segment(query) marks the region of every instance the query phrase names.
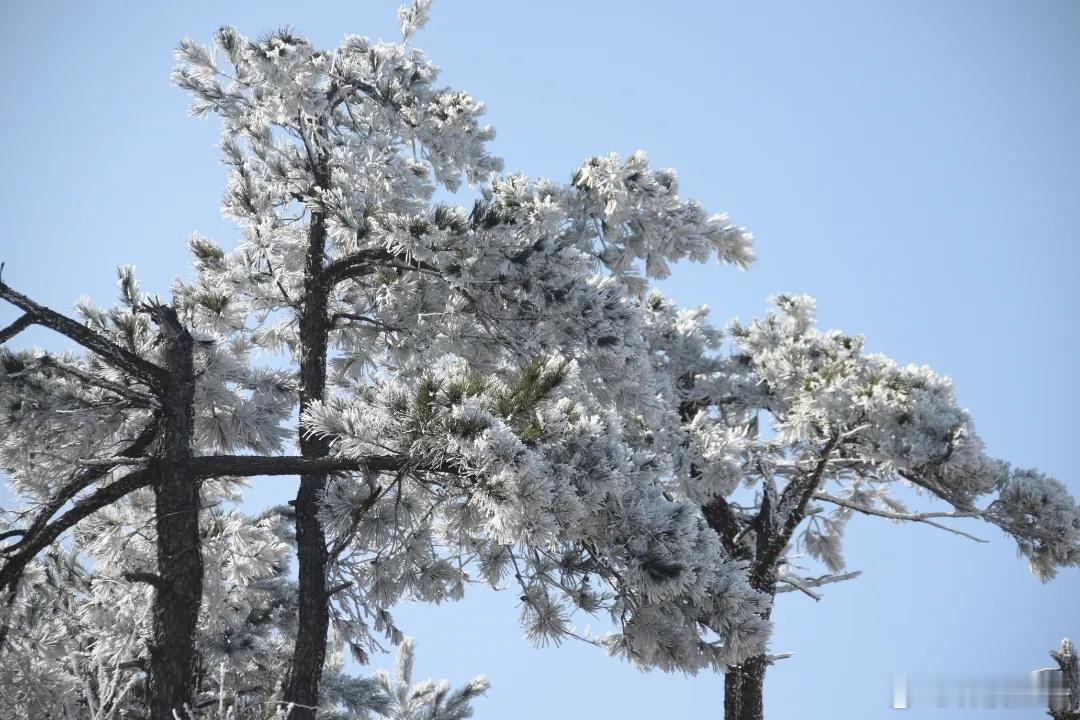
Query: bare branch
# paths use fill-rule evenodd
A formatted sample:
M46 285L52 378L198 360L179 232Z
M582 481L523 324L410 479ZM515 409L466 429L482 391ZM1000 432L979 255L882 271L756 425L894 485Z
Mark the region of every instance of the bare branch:
M0 331L0 344L6 343L18 333L34 324L33 318L28 312Z
M165 581L159 576L155 574L146 572L126 572L121 576L130 582L141 582L152 585L158 592L165 591Z
M965 511L977 511L976 507L972 504L971 500L944 486L930 478L920 476L915 473L899 470L897 474L913 484L928 490L936 496L948 502L955 507L961 508Z
M810 588L799 579L793 576L784 576L778 579L778 582L787 583L788 587L776 590L779 592L797 590L805 594L818 603L821 599L821 595L812 591Z
M197 478L229 476L246 477L263 475L267 476L329 474L343 472L396 472L409 471L443 473L456 476L461 474L461 469L447 461L431 466L417 465L404 456L376 455L363 458L282 456L215 455L196 457L192 459L192 471Z
M118 466L133 466L146 465L153 460L148 457L107 457L103 458L84 458L77 461L79 465L87 467L105 467L111 469Z
M951 533L959 535L980 543L984 543L988 541L951 527L934 521L933 518L968 518L983 517L979 512L952 512L906 513L883 510L869 507L855 503L823 493L815 493L813 499L830 503L856 511L866 515L876 516L901 521L923 523Z
M44 526L31 537L27 537L24 542L19 544L19 549L0 568L0 587L12 591L20 578L23 570L38 553L50 545L64 532L95 512L113 503L128 494L151 483L153 478L152 467L135 471L110 484L103 487L77 501L69 510L52 522Z
M6 540L13 537L23 537L26 535L26 531L17 529L13 529L2 533L0 533L0 540Z
M398 471L406 464L401 458L386 456L375 456L361 460L346 458L308 458L300 456L273 456L275 457L218 455L197 457L193 459L193 471L196 476L204 478L209 477L232 476L244 477L259 476L327 474L337 472L354 472L366 470L381 471Z
M0 298L16 306L32 317L33 323L47 327L67 337L86 349L94 353L113 366L130 373L133 377L157 390L164 384L165 374L163 370L87 327L65 316L35 302L0 281Z
M379 327L387 331L394 332L402 331L401 327L388 324L374 318L368 316L352 313L335 313L332 317L332 322L341 319L350 320L364 323Z
M811 592L809 588L814 588L829 584L841 582L861 576L862 571L855 571L839 575L827 575L816 578L800 578L790 575L784 575L778 578L778 582L787 584L789 587L778 587L776 593L791 592L797 590L805 593L818 602L821 598L819 594Z
M347 279L359 277L373 272L380 268L392 268L412 271L431 272L437 272L436 268L421 261L411 260L403 253L393 254L383 248L370 248L350 254L328 263L322 271L322 280L328 284L332 285Z
M330 588L326 591L326 596L328 599L337 593L347 589L353 585L353 581L346 581Z

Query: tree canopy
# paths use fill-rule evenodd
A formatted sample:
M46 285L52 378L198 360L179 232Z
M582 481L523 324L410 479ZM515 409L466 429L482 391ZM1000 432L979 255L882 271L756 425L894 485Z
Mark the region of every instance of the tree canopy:
M463 91L439 86L436 66L410 43L430 4L419 0L400 10L402 40L390 43L352 36L325 52L285 29L254 41L223 27L210 46L181 41L173 81L192 96L192 114L218 116L228 180L221 210L238 225L240 239L228 248L198 234L189 240L195 275L175 281L168 301L142 293L132 267L119 271L120 304L107 310L80 303L76 320L44 307L0 281L0 297L25 314L0 332L0 460L19 505L0 511L0 586L5 592L0 637L0 698L21 717L123 717L148 704L152 715L274 711L291 717L462 716L485 684L410 692L409 643L398 682L353 678L343 672L345 650L359 660L405 638L392 613L400 600L461 600L471 582L515 589L526 636L538 643L582 639L647 669L727 672L727 717L759 717L774 595L849 579L840 549L845 523L855 513L948 528L948 518L980 518L1009 534L1043 581L1080 562L1080 510L1059 480L990 457L944 376L863 351L862 338L816 328L813 299L779 294L765 318L717 329L703 308L681 309L652 286L681 260L751 266L751 234L681 195L675 171L653 169L643 153L589 157L560 182L504 173L479 102ZM299 475L297 499L253 517L236 509L247 477ZM31 324L52 328L81 349L61 354L6 346ZM890 493L898 483L914 488L941 510L910 510ZM573 623L579 614L601 617L609 632L588 636ZM822 564L813 575L794 561L799 549Z

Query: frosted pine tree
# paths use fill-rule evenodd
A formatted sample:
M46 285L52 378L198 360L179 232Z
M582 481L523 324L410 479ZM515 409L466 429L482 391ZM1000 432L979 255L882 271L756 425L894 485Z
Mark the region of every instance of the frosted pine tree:
M741 580L738 568L713 552L711 536L685 503L673 503L657 485L662 463L625 446L603 401L641 402L625 369L641 366L641 338L628 289L642 287L634 276L597 275L592 268L599 242L606 266L620 274L635 257L650 253L650 263L713 252L738 263L749 260L747 240L737 229L677 197L672 174L651 172L640 155L623 164L613 157L589 161L570 185L555 188L518 178L487 178L472 213L443 207L420 209L432 196L423 168L453 188L457 164L478 167L467 179L479 183L498 161L467 159L487 133L466 126L458 138L447 124L465 95L426 87L434 69L401 45L376 45L369 58L366 41L350 40L339 54L363 73L363 62L400 56L409 62L378 81L393 89L404 76L435 117L423 138L399 107L391 115L361 78L342 111L370 122L345 128L341 151L383 144L398 151L350 163L340 192L349 202L381 198L350 243L374 236L368 246L350 245L320 269L276 278L275 253L288 258L291 221L263 212L277 245L254 257L267 266L246 273L250 247L228 256L203 238L192 241L201 281L175 287L175 307L140 300L129 272L123 278L128 311L102 313L85 308L87 330L65 333L111 363L72 357L70 365L89 385L150 408L140 432L126 434L122 448L92 416L62 415L66 407L41 401L31 422L10 418L11 474L78 473L65 486L16 487L29 509L15 511L5 567L15 626L20 578L40 553L84 519L93 534L85 553L125 550L121 580L148 586L132 596L119 584L97 607L138 607L152 594L156 619L150 658L123 660L124 669L150 668L149 702L160 717L198 700L194 618L222 593L208 584L202 556L213 548L198 531L201 499L191 488L214 477L313 472L319 491L296 502L300 586L292 665L279 703L297 716L314 712L326 648L329 598L336 596L336 632L360 658L375 644L368 625L398 641L387 607L404 594L434 600L459 596L473 560L496 585L512 562L527 599L522 618L537 641L558 640L569 631L564 604L550 593L566 593L589 611L607 607L615 620L652 637L669 631L682 652L696 644L696 623L703 618L731 638L692 659L732 657L765 641L756 594ZM249 383L243 357L223 363L219 349L296 347L300 368L301 458L211 455L239 448L256 454L277 450L284 408L297 398L288 382ZM177 577L169 549L131 554L146 516L122 514L163 468L173 475L172 490L186 489L182 507L152 509L157 518L186 517L184 532L157 533L161 542L179 544L193 561ZM334 414L389 402L416 413L416 430L374 446L374 455L356 455ZM260 45L223 31L221 46L257 59L268 83L283 81L273 62L304 54L305 43L280 33ZM334 340L344 346L328 404L305 397L305 386L317 385L326 347L289 324L315 331L320 323L342 322ZM68 432L71 421L87 424L82 449L104 450L104 457L67 456L51 467L27 450ZM179 374L155 364L162 342L144 320L164 313L181 347ZM557 348L581 354L586 378L608 383L598 402L579 380L556 396L572 365L558 358L539 362ZM301 248L342 218L313 197L301 197L316 207L299 236ZM6 341L29 324L58 316L7 289L4 296L28 313L4 331ZM167 407L183 436L169 455L159 446L153 409ZM381 315L419 321L401 343L390 324L360 313L390 285ZM702 578L688 587L667 582L669 555L702 565ZM18 408L31 370L16 364L5 378ZM536 420L543 404L553 420L567 421L568 438L551 437ZM240 166L231 199L251 208L245 184L260 190ZM317 313L322 291L349 282L349 293ZM312 173L308 140L302 131L292 159ZM164 608L174 585L184 586L184 613ZM417 291L431 295L436 319L417 312ZM494 475L492 465L520 455L521 469ZM575 497L579 487L615 504L591 506ZM428 430L448 421L449 433L427 448ZM670 549L648 540L657 528L669 528ZM491 513L476 512L471 499L482 491ZM471 242L486 235L487 252L473 258ZM596 582L612 581L614 593L589 586L589 567ZM633 234L654 232L662 253ZM183 397L156 397L165 385L183 390ZM334 458L309 450L312 443L335 448ZM294 310L299 314L276 329L267 324ZM571 485L556 473L579 465ZM416 141L426 159L403 157ZM600 237L600 222L610 223L611 242ZM330 472L349 473L330 484L320 479ZM562 241L545 242L545 233L565 231ZM435 272L419 253L446 265ZM262 552L276 555L280 548L268 540ZM167 635L183 650L165 652ZM589 521L566 533L575 517ZM634 526L643 511L651 526ZM446 251L430 245L442 234ZM187 44L183 57L201 57ZM328 75L312 77L316 91ZM76 506L54 517L70 499ZM528 220L524 235L513 226ZM313 573L303 569L317 555Z
M260 452L280 447L278 424L291 407L280 376L250 369L242 346L224 347L193 335L173 306L141 296L131 268L121 268L122 305L107 312L80 303L81 323L40 305L0 281L0 297L25 313L0 333L5 342L35 323L56 331L88 351L85 356L31 350L0 353L0 394L4 399L2 456L11 489L25 505L5 510L0 584L4 597L0 650L7 663L21 650L27 663L38 651L33 616L40 602L33 576L41 571L39 553L49 550L73 585L64 601L73 631L56 637L73 655L87 651L86 666L105 670L140 669L150 677L144 692L155 716L163 716L193 697L196 630L203 591L219 589L211 580L224 564L247 580L267 574L280 552L263 527L242 528L237 518L205 517L232 532L244 534L264 552L242 559L226 539L210 562L204 564L200 506L222 492L211 484L203 488L193 461L196 452L226 447ZM231 416L234 432L223 436L210 416L217 411ZM74 528L74 554L57 550L57 541ZM84 558L96 565L92 577L81 571Z
M285 31L254 42L225 27L211 49L184 41L174 80L193 95L195 114L218 114L230 177L223 210L241 226L244 242L228 252L201 236L191 241L200 277L186 292L198 324L271 351L286 350L298 368L300 421L297 443L304 458L360 461L371 456L402 457L402 467L335 478L319 473L303 474L295 505L300 581L297 640L283 698L300 718L314 705L331 622L361 660L376 644L373 632L400 638L388 609L403 595L436 601L462 595L472 562L496 585L509 573L521 584L527 633L541 642L568 634L570 607L607 612L626 635L650 646L638 654L648 663L670 668L721 665L763 647L767 626L759 616L760 600L693 506L664 492L667 458L624 442L618 412L660 423L637 298L646 286L634 263L643 259L650 275L666 275L668 263L685 258L747 264L752 258L746 233L680 196L673 172L652 170L642 154L590 158L562 184L497 173L503 164L484 148L493 132L479 122L484 106L461 91L436 87L436 68L408 42L427 9L418 5L403 10L403 42L381 43L353 36L328 53ZM436 190L454 191L471 184L478 198L468 210L434 202ZM692 579L671 571L676 566L699 568ZM716 635L702 642L701 627Z
M406 637L399 646L394 678L384 671L379 671L375 677L387 700L386 715L393 720L465 720L473 716L472 701L485 693L489 686L487 679L482 676L476 678L454 692L447 681L436 683L430 680L414 684L412 679L414 660L414 640Z
M437 68L410 44L430 5L420 1L401 10L402 41L388 44L354 36L327 52L284 30L254 42L225 27L210 48L183 41L174 80L192 95L194 113L219 115L229 179L223 209L240 227L243 239L230 250L198 235L190 240L197 277L174 285L171 307L140 296L128 271L121 278L126 308L65 322L6 287L2 296L27 313L0 333L5 343L32 322L57 328L91 354L48 358L33 350L5 354L3 462L23 507L4 512L5 647L37 648L23 667L14 651L0 656L3 686L40 705L54 687L90 682L98 709L117 707L144 692L156 718L230 694L229 708L267 702L292 719L362 711L368 687L336 674L346 648L358 659L404 638L391 612L402 597L435 602L460 598L473 579L516 590L526 634L537 643L583 638L648 669L726 671L726 716L759 718L772 604L777 592L805 592L845 578L839 540L851 512L939 525L950 517L980 517L1014 536L1040 578L1078 562L1080 513L1060 482L987 458L947 379L862 352L861 339L815 329L810 299L782 297L767 318L723 333L709 326L702 310L681 311L648 287L682 259L750 265L750 235L680 195L674 171L652 169L643 154L594 156L557 183L508 173L486 147L494 132L482 123L483 105L464 92L437 86ZM248 519L224 509L244 476L299 475L301 488L291 507ZM907 510L888 492L899 481L945 503L944 510ZM65 635L87 641L85 661L64 670L53 647ZM587 637L574 626L580 612L601 617L611 632ZM252 352L283 353L286 369L271 371L252 366ZM164 589L184 580L184 612L169 613ZM21 579L52 572L48 594L29 596ZM798 549L820 560L826 572L811 577L795 563ZM117 672L144 667L151 679L144 689ZM178 568L172 557L194 547L199 561ZM295 588L287 579L287 559L295 552L300 573ZM438 201L456 192L472 193L465 208ZM443 697L423 712L460 712ZM75 554L57 541L70 535Z
M77 307L82 323L37 304L0 281L0 296L25 313L0 333L5 343L32 324L52 328L91 352L87 354L3 350L0 359L4 441L0 446L11 489L25 504L4 509L0 519L0 577L3 599L0 629L0 698L13 717L103 718L145 716L171 718L175 712L198 718L211 706L234 717L261 716L265 707L288 707L276 698L295 638L296 586L287 576L294 540L286 507L251 519L227 508L239 498L240 484L227 475L296 472L295 458L258 456L281 449L282 423L294 406L294 391L286 374L252 368L247 346L193 334L174 307L141 296L131 268L120 269L121 306L103 312L82 301ZM320 716L360 718L389 707L376 682L342 675L343 658L335 653L323 671ZM234 448L254 455L213 455Z
M721 540L726 556L747 563L750 584L769 598L762 616L769 617L775 594L794 590L819 600L818 587L859 576L845 569L841 544L846 523L856 513L901 522L918 522L972 538L947 522L954 518L980 519L1013 537L1037 578L1050 581L1059 569L1080 565L1080 509L1062 483L1037 471L1016 468L986 455L967 412L957 406L951 381L922 366L900 366L884 356L863 353L863 338L815 328L815 302L807 296L777 296L768 315L747 325L732 323L726 334L708 325L705 308L682 311L658 294L646 300L651 316L652 355L665 399L681 421L651 434L669 449L675 461L673 492L696 503ZM725 717L729 720L750 720L763 717L762 688L770 657L763 653L730 667L725 676ZM916 491L919 497L940 507L908 509L894 493L898 484ZM819 562L823 572L807 575L806 557Z

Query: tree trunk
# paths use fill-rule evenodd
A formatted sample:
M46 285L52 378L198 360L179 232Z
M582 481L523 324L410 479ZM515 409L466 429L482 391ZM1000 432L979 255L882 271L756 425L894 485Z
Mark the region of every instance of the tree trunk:
M165 349L166 386L162 398L161 449L153 482L158 570L158 576L135 576L131 579L149 581L155 588L153 611L153 641L150 654L149 681L150 712L153 720L174 720L173 710L183 714L185 705L192 705L195 673L195 637L202 592L203 570L199 529L199 485L192 470L194 378L192 338L180 324L172 308L159 308Z
M780 494L770 479L763 484L758 513L744 526L722 497L717 496L703 507L705 519L725 544L733 558L750 560L749 585L769 598L760 616L768 621L775 602L778 569L783 560L785 551L796 529L806 515L806 509L814 493L821 483L829 459L839 440L834 435L823 448L813 471L792 479ZM765 655L757 655L726 671L725 680L725 720L763 720L763 682L770 659ZM744 529L754 529L753 551L751 555L749 543L740 545L735 541Z
M325 534L318 516L319 497L326 485L327 475L303 475L295 502L299 592L297 637L283 698L283 703L293 705L289 720L309 720L315 718L319 697L319 683L324 665L329 624L329 610L326 579L328 556ZM325 221L320 213L313 211L309 233L309 245L305 268L304 303L299 319L299 331L301 347L300 370L300 413L304 412L312 403L323 399L326 382L326 361L329 329L328 308L328 288L323 276L326 234ZM299 427L299 443L301 455L306 458L320 458L329 455L327 440L309 434L302 421Z
M749 659L738 666L728 670L725 675L724 720L763 720L763 683L768 663L767 658L761 655Z
M325 486L326 476L302 476L296 503L296 536L298 549L299 585L297 636L283 702L294 706L289 716L289 720L306 720L314 717L319 698L319 683L325 659L327 636L329 625L329 608L327 600L326 571L328 556L324 533L317 515L319 495Z
M763 720L764 715L763 698L763 684L770 661L766 655L762 654L750 658L725 672L725 720ZM757 589L769 595L769 602L762 615L766 620L770 617L775 598L775 582L771 573L764 579L754 576L752 584Z

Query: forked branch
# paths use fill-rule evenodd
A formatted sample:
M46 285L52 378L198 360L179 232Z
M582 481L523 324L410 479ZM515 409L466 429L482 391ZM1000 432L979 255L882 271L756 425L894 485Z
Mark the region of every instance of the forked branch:
M130 374L133 378L158 391L164 384L164 372L157 366L80 323L37 303L0 281L0 298L23 310L25 315L15 322L19 330L34 324L49 328L63 335L98 356L111 365ZM3 333L8 333L13 326L8 326Z

